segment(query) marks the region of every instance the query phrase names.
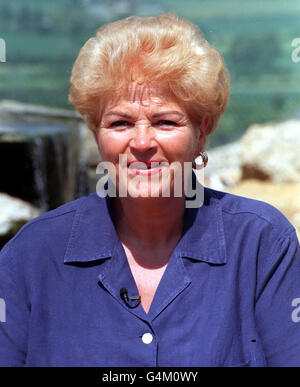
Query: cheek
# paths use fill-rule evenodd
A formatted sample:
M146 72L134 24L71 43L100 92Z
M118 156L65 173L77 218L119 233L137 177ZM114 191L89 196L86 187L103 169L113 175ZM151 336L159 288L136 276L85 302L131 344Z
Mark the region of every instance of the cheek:
M195 150L195 140L193 135L189 132L185 133L178 133L167 137L164 142L165 144L165 149L168 149L168 152L173 160L182 161L191 161Z
M124 148L125 140L122 135L121 133L116 133L106 132L105 129L104 129L99 131L98 142L98 148L100 153L103 160L110 161L114 161L118 160L118 157Z

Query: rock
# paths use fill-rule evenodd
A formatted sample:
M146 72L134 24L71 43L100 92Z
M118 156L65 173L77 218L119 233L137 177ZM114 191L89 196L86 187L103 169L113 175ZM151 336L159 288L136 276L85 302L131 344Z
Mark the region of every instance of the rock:
M204 185L210 188L221 191L226 191L226 187L222 181L217 173L215 173L208 175L206 174L204 178Z
M300 120L290 120L286 122L251 126L239 141L208 150L209 161L205 171L205 185L211 188L263 201L271 204L284 214L295 227L300 239L300 124Z
M0 248L27 222L32 219L40 215L41 211L29 203L17 198L11 196L5 193L0 193L0 209L1 207L0 216Z
M206 169L206 173L210 174L223 171L234 170L238 170L240 167L240 152L241 144L239 140L234 142L210 149L207 151L209 159Z
M299 231L299 240L300 238L300 210L299 212L294 214L294 215L291 216L291 221Z
M289 183L275 184L270 181L263 181L252 179L248 179L227 190L227 192L246 197L266 202L274 206L286 216L296 229L299 240L300 238L300 183Z
M241 144L239 140L235 142L231 143L221 146L207 150L209 160L204 172L205 176L205 184L211 188L224 191L227 187L231 187L235 185L239 182L241 177L240 156L240 152Z
M260 180L271 181L276 184L285 183L295 183L300 182L300 120L291 120L281 123L272 123L261 125L254 125L250 127L242 138L240 153L240 158L242 173L242 180L252 178Z

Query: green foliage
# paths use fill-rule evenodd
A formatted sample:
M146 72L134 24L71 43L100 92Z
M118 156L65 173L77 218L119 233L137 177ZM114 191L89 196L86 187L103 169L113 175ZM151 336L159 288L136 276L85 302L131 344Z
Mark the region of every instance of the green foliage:
M147 5L150 14L155 14L156 9L167 12L174 12L187 18L198 26L210 43L216 46L224 56L232 78L232 91L228 108L221 120L218 130L211 136L210 145L217 145L234 139L241 135L246 128L253 123L286 119L300 106L299 83L299 65L291 61L291 40L299 36L300 1L296 0L285 2L281 0L168 0L129 0L127 9L118 8L119 0L0 0L0 37L6 40L7 62L0 64L0 99L5 98L15 99L26 102L68 108L72 108L68 102L69 79L73 63L80 49L87 39L104 23L133 14L143 14L143 6Z
M275 35L271 34L263 36L238 36L234 38L227 54L234 75L237 77L245 75L251 78L263 77L265 73L271 74L278 71L277 60L281 54L281 50L278 39Z
M238 92L232 94L227 110L220 120L219 126L215 133L208 139L208 147L212 147L220 145L224 143L236 140L242 135L249 126L255 123L263 123L273 121L278 121L286 119L292 115L296 111L300 109L300 90L293 92L288 90L284 90L275 93L266 91L262 92L258 90L257 92Z

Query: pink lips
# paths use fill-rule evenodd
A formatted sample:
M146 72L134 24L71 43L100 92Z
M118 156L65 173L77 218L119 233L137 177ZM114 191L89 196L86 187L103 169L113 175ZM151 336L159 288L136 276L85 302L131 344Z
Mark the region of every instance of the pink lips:
M160 162L156 160L141 161L137 160L133 160L128 163L129 170L138 175L143 175L147 176L155 174L160 172L161 168L162 167L156 166L155 165L155 164L159 165ZM144 169L145 164L148 168L150 167L150 169Z

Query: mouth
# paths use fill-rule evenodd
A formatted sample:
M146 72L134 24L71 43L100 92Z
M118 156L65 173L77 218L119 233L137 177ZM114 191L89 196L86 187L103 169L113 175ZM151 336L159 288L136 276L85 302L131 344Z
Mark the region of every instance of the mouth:
M149 175L154 174L160 172L161 168L165 166L169 163L151 160L146 162L137 161L133 161L128 163L128 169L134 173L140 175Z

